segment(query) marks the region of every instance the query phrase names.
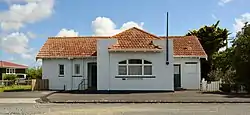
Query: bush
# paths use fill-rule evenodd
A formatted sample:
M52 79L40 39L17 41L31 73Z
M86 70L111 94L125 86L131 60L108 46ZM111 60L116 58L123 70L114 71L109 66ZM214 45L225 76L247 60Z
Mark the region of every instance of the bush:
M17 75L15 74L4 74L3 78L5 79L3 80L16 80L17 79Z
M29 68L26 72L28 80L29 79L42 79L42 68L40 67L35 67L33 68Z
M232 89L230 84L221 84L220 90L223 92L230 93Z
M3 77L4 80L12 80L4 83L6 84L4 85L9 86L14 85L17 78L17 75L13 74L4 74Z
M215 69L217 70L213 70L208 73L209 82L210 81L216 81L220 80L223 76L224 73L220 70L222 69Z

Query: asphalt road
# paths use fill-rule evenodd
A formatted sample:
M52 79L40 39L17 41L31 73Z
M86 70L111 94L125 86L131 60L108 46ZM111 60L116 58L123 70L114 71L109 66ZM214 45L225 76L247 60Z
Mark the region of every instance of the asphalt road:
M51 115L250 115L250 104L213 104L191 104L185 103L181 104L175 103L169 104L0 104L0 115L34 115L34 114L38 115L42 114Z

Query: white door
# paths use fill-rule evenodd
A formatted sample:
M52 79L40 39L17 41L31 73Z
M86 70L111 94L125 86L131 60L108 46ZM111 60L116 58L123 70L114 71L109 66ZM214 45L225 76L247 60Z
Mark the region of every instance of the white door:
M200 78L197 77L199 77L198 72L198 63L196 62L185 62L184 71L184 75L182 76L183 88L190 89L198 89L200 84Z

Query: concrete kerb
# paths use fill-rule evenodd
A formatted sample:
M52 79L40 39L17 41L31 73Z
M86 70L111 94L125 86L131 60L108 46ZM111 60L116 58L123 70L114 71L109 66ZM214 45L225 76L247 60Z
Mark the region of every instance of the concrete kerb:
M52 92L50 93L45 95L36 100L34 100L38 103L51 103L50 100L46 97L48 97L53 94L57 92Z
M103 104L108 103L106 104L111 103L250 103L250 101L95 101L97 100L87 101L82 100L80 101L71 101L67 100L69 101L49 101L49 103L61 103L72 104L76 103L77 104L81 103L85 104L90 103L98 104L103 103Z

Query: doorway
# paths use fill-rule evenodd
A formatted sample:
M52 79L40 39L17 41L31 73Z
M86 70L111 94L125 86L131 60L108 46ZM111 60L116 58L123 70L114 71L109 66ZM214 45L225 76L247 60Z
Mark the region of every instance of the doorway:
M174 89L176 90L181 89L181 65L179 64L174 64Z
M88 63L88 74L87 72L88 78L88 89L95 90L97 90L97 63L95 62L92 62Z

